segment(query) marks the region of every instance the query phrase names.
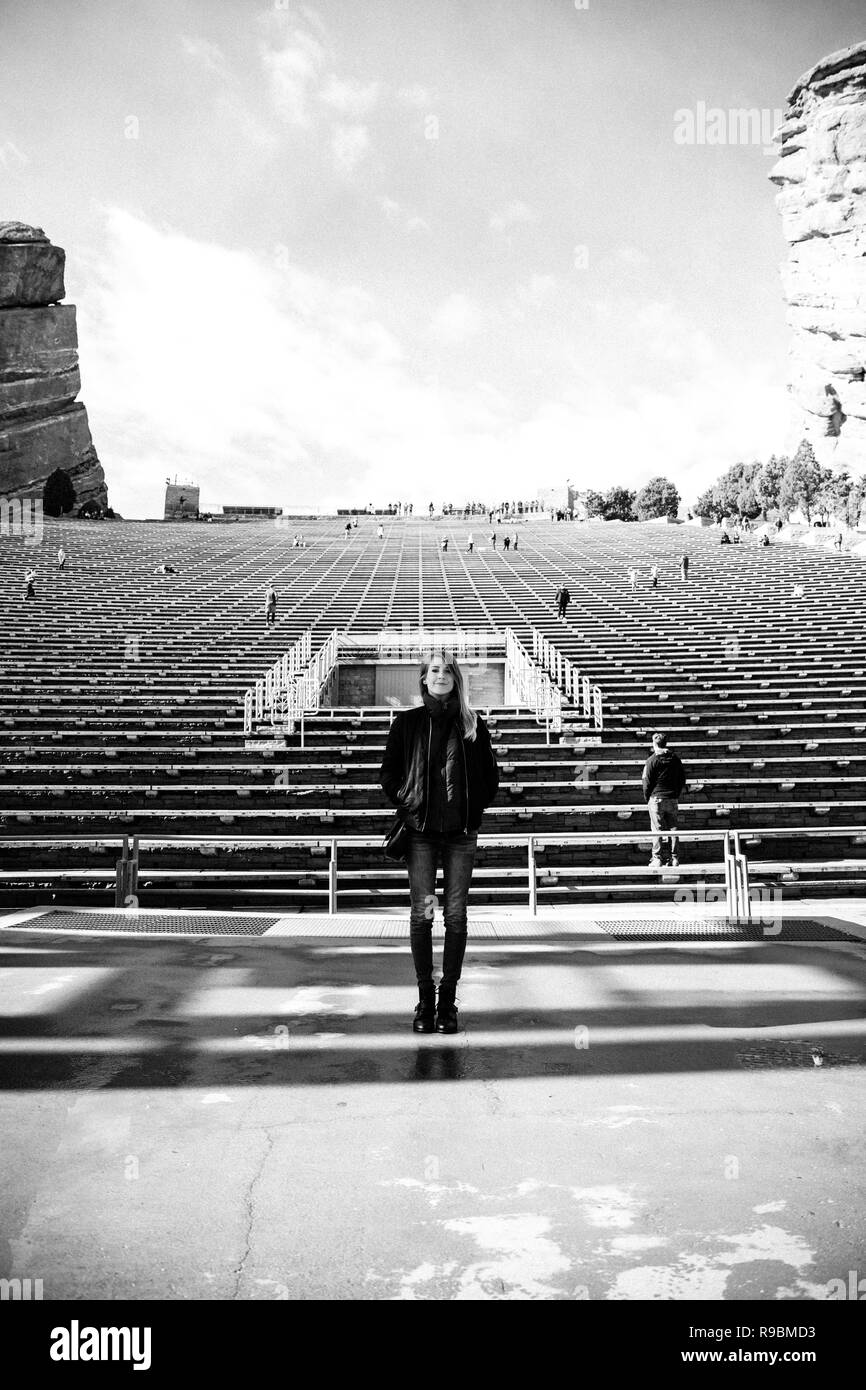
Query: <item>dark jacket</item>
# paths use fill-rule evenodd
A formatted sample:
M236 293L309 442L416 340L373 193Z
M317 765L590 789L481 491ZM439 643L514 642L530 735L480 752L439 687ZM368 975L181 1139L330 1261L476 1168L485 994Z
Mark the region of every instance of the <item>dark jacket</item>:
M423 705L398 712L391 725L379 776L380 785L409 828L418 831L434 831L453 824L453 808L459 804L462 821L456 828L464 833L474 833L479 828L484 810L495 798L499 782L499 771L485 720L478 714L475 741L465 740L459 725L448 720L444 727L433 727L440 724ZM444 764L444 777L437 771Z
M642 776L642 781L644 800L648 801L652 795L678 799L687 786L687 782L684 768L679 756L668 748L650 756L645 763Z

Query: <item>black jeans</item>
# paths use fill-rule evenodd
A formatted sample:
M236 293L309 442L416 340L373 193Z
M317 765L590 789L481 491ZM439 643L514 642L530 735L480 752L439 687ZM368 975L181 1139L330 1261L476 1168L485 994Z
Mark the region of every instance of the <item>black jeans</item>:
M445 931L442 986L455 988L460 978L467 938L467 902L477 846L477 833L450 835L426 835L410 830L408 834L407 856L410 890L410 943L418 985L433 983L432 925L436 906L435 887L437 865L441 860L444 882L443 910Z

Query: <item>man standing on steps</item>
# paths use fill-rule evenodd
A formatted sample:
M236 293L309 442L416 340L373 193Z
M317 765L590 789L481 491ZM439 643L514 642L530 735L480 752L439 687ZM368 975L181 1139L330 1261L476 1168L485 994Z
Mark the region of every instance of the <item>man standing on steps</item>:
M570 602L571 598L570 592L565 585L557 593L558 616L565 621L567 608Z
M270 582L266 591L266 602L265 606L266 614L266 627L275 625L276 614L277 598L273 583L274 582Z
M652 751L643 768L642 781L643 795L648 807L653 838L653 850L649 868L678 867L677 837L674 832L668 837L657 832L676 831L678 819L678 801L687 785L685 769L677 754L668 749L666 734L656 732L652 737Z

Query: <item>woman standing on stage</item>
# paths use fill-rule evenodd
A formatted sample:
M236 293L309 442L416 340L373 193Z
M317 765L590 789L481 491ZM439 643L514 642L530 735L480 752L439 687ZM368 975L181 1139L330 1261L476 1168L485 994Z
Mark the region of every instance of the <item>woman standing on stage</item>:
M410 892L410 941L419 994L413 1022L414 1032L457 1032L456 990L466 947L468 896L482 815L495 798L500 778L486 723L467 702L462 672L450 651L430 653L422 662L419 678L422 705L398 712L391 724L379 779L386 796L396 807L408 833L406 854ZM436 868L441 859L443 873L445 934L442 973L437 1002L433 972L432 927L436 904L435 891Z

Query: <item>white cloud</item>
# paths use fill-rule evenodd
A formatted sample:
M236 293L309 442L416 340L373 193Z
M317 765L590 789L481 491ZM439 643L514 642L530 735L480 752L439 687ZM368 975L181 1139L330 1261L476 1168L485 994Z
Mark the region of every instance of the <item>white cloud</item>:
M516 287L516 299L519 306L539 310L558 288L559 282L554 275L535 273L526 281Z
M352 80L341 80L332 74L321 89L320 98L323 103L347 117L363 117L369 114L378 103L380 92L380 84L374 81L367 84L363 84Z
M540 221L540 214L524 202L520 201L512 201L499 211L491 215L489 224L491 229L497 232L502 232L515 225L531 225Z
M309 127L313 120L312 106L313 96L325 59L324 48L311 36L301 31L296 31L282 48L274 48L265 43L261 47L261 58L276 111L287 124L298 127Z
M649 264L650 258L645 252L638 248L631 246L626 245L616 248L612 257L617 263L630 268L639 268Z
M478 332L483 324L483 315L479 306L465 295L458 293L451 295L439 305L431 320L430 331L434 339L444 344L451 344L461 342Z
M366 156L369 150L369 133L366 126L357 125L339 125L335 127L332 137L332 150L336 166L343 173L351 173Z
M411 214L399 201L387 196L380 198L380 205L388 221L402 226L407 232L430 232L429 224L419 214Z
M116 209L107 216L106 243L83 262L97 268L78 297L83 394L113 505L126 516L159 515L165 474L191 475L202 484L202 506L211 510L227 502L330 507L406 495L408 467L420 478L435 476L437 500L534 496L538 487L570 476L581 486L618 483L636 487L657 473L673 478L689 502L732 461L766 457L785 438L787 399L773 364L725 360L702 332L665 304L618 301L586 314L579 359L565 388L552 376L535 403L518 409L506 376L432 381L418 341L399 342L387 326L375 295L357 285L337 283L293 265L197 241ZM482 309L465 296L454 294L436 310L442 340L455 341L482 326ZM659 363L648 362L647 334L655 350L674 343Z
M107 470L113 505L126 515L158 515L162 481L168 469L196 476L203 486L202 506L213 508L233 499L283 503L288 486L299 505L368 495L371 483L396 496L405 480L405 459L416 452L418 436L434 439L497 427L493 412L469 393L430 390L413 380L403 364L401 346L377 316L371 296L357 287L336 285L291 265L283 270L244 253L198 242L115 209L108 214L106 254L99 257L100 279L79 296L80 335L87 404L98 452Z
M0 146L0 164L5 169L22 167L29 162L28 157L10 140L4 140Z
M233 76L225 56L219 46L199 37L181 36L182 46L187 55L200 66L204 69L227 81L233 80Z
M327 30L324 22L318 12L311 7L302 6L299 12L309 25L317 30L324 40L327 36Z
M635 339L641 343L643 351L653 362L686 368L695 365L710 367L715 358L715 350L711 340L705 332L685 323L673 305L652 299L636 309L633 320Z

